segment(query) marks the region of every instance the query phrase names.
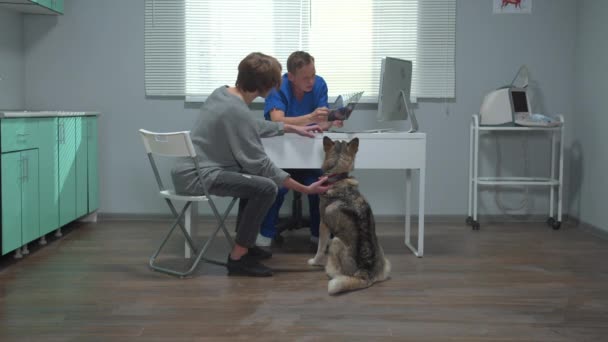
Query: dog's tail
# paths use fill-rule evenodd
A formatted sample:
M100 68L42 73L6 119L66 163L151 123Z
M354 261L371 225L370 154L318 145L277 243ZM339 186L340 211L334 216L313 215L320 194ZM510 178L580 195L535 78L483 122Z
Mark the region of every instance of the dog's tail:
M348 276L340 275L329 281L328 286L328 293L331 295L335 295L347 291L351 291L366 288L372 285L372 281L357 277Z

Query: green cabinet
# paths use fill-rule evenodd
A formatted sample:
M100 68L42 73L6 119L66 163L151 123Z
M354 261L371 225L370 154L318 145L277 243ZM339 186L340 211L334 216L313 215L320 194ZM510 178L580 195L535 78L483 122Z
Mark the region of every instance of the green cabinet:
M40 232L42 236L56 229L60 226L59 221L59 182L58 161L59 157L58 148L58 118L40 118L38 119L39 161L40 213Z
M34 148L38 146L38 142L36 138L38 135L38 121L20 118L12 118L3 120L0 130L1 152L8 152L17 151Z
M63 14L64 8L64 0L0 0L0 8L5 8L25 13L32 14L55 15L59 14Z
M2 152L0 162L1 174L0 178L1 200L1 241L2 255L12 251L40 237L98 209L98 177L97 116L72 116L21 118L5 118L0 114L0 151Z
M64 0L52 0L52 5L51 9L58 13L63 14L64 10Z
M51 10L58 13L63 14L64 7L63 0L30 0L30 2Z
M38 149L17 152L5 153L1 155L2 199L2 256L39 237L40 233L40 223L39 180Z
M59 225L62 226L72 221L77 217L76 212L76 117L60 117L58 120L58 172L59 210Z
M76 165L75 169L76 175L76 217L80 217L86 215L88 212L88 134L88 122L87 117L76 117L75 120L76 125L75 136L76 151L75 156L75 161Z
M21 246L21 224L22 220L21 209L21 179L22 175L21 160L21 156L20 152L2 154L1 159L1 169L2 185L1 189L2 201L2 255L3 255Z
M98 206L97 156L97 117L70 117L58 119L58 143L59 205L59 222L60 226L65 224L96 210Z
M21 183L22 189L22 205L21 209L22 213L22 244L28 243L40 237L40 219L39 214L40 210L39 197L39 151L36 149L21 152L23 172L24 175Z
M97 116L88 116L87 118L87 152L88 190L88 212L90 213L99 209L99 194L98 171L98 133Z

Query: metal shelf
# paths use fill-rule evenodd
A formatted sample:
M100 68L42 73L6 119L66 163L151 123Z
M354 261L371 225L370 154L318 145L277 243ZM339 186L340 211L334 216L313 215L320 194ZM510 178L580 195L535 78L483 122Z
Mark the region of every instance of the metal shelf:
M473 179L473 181L480 185L517 185L540 186L555 186L559 185L559 181L560 180L556 179L537 177L477 177L477 179Z
M562 115L558 117L561 124L558 126L544 127L540 126L531 127L517 126L480 126L479 115L473 115L470 128L469 194L468 199L468 216L466 222L476 230L480 227L477 214L478 204L478 187L491 185L498 186L516 186L520 185L529 186L544 186L549 187L550 205L548 223L555 229L559 229L561 223L562 215L563 177L563 145L564 119ZM549 177L480 177L478 174L479 168L478 164L479 156L479 140L480 132L496 132L498 131L546 131L550 133L551 139L551 173ZM554 218L554 208L556 200L556 190L557 192L557 217ZM559 140L559 147L555 146Z

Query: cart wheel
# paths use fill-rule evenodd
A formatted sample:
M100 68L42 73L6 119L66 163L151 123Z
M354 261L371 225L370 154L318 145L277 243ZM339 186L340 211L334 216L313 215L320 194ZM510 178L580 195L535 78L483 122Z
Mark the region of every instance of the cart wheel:
M553 226L556 221L555 220L553 217L549 217L546 222L548 224L546 225Z
M554 221L551 226L555 230L559 230L561 226L561 222L559 221Z
M472 224L472 229L475 230L480 230L480 226L479 222L475 221L473 221Z
M465 223L468 225L472 225L473 221L473 218L470 216L469 215L466 219Z

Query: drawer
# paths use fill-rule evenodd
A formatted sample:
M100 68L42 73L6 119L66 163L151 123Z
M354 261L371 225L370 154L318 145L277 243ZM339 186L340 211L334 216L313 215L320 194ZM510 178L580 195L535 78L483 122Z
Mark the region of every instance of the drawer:
M18 118L12 118L10 119L4 119L0 120L0 148L2 153L7 152L16 151L38 147L38 143L37 139L38 133L38 119Z

